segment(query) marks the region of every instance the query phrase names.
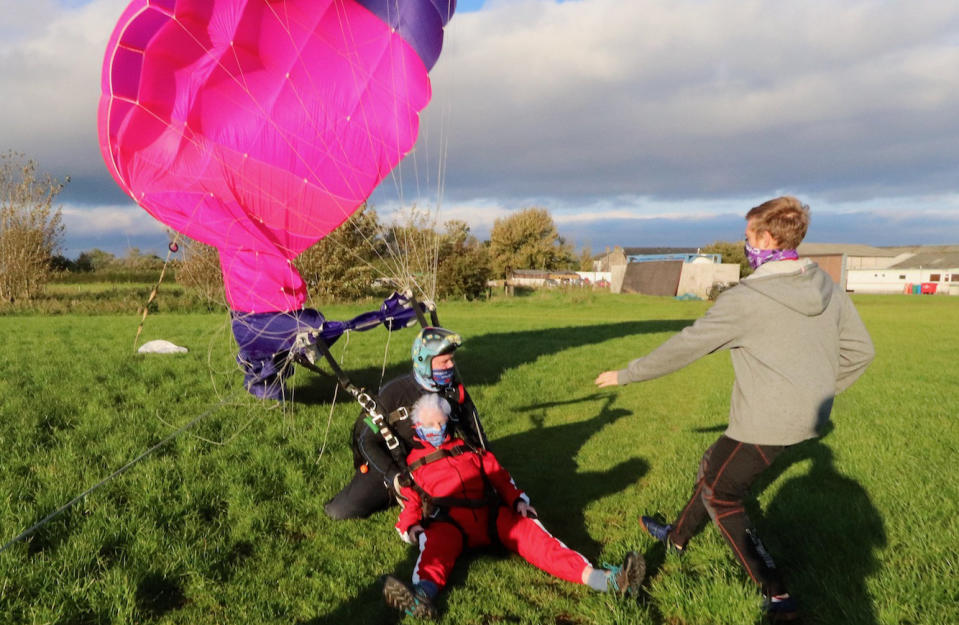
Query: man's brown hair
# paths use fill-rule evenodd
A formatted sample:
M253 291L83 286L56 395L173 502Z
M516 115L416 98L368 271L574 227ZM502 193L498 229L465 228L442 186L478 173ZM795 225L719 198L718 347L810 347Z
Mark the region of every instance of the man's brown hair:
M782 249L795 249L802 241L806 234L809 225L810 215L809 207L792 196L783 196L765 202L751 209L746 216L747 222L752 221L753 230L757 233L768 232L778 242Z

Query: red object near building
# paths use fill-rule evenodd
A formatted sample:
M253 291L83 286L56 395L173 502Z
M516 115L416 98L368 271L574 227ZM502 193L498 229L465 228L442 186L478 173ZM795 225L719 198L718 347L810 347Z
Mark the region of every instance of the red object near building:
M921 285L921 294L935 294L937 287L937 283L933 282L922 282Z

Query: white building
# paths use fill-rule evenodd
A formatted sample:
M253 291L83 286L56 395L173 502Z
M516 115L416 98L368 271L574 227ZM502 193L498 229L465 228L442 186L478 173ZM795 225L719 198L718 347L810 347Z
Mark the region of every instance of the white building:
M824 244L803 242L798 248L800 256L812 259L847 291L862 293L916 293L959 294L959 246L920 246L881 248L851 244Z
M884 268L858 269L847 269L846 291L864 293L898 293L959 295L959 252L939 251L925 251L913 254Z

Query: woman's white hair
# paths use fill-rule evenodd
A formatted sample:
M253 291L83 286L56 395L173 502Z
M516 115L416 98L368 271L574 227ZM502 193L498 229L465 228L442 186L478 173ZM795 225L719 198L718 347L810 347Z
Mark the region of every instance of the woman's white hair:
M422 419L419 417L429 414L441 413L448 419L452 411L449 403L446 399L435 393L426 393L415 402L412 408L412 414L411 418L414 423L419 423Z

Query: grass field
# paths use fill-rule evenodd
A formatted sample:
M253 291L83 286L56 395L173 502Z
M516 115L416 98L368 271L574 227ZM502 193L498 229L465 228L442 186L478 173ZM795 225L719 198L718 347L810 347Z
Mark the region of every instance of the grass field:
M164 338L192 349L188 355L143 357L132 353L137 316L0 316L0 542L8 540L186 424L202 416L196 426L99 489L28 539L0 553L0 623L224 623L385 623L402 621L381 603L379 576L391 572L408 579L416 555L395 536L395 509L363 521L332 522L321 507L349 478L352 468L347 435L357 411L341 394L332 410L332 382L301 370L294 381L294 403L264 405L241 392L226 315L160 313L149 316L142 340ZM759 621L759 598L714 528L706 528L680 561L644 536L637 521L640 514L659 511L670 517L686 502L700 456L725 426L732 372L728 354L717 354L660 380L598 392L591 382L597 373L645 353L703 313L710 304L637 296L547 294L441 307L441 320L467 338L457 358L498 456L531 497L548 529L595 562L617 563L629 548L643 552L652 570L641 602L621 602L550 577L515 557L493 552L464 556L439 604L445 623L743 624ZM959 297L860 296L854 299L875 341L878 357L862 379L836 401L830 435L790 450L753 504L759 529L807 614L806 623L939 625L959 622L959 529L956 478L959 400ZM372 386L405 370L413 328L390 337L379 331L355 335L333 348L352 375ZM327 316L344 319L359 307L329 307Z

